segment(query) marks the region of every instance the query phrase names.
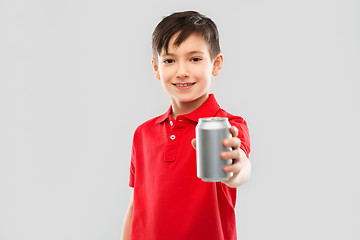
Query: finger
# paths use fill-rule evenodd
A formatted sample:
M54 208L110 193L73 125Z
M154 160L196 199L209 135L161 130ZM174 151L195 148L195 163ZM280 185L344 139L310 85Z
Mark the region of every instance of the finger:
M223 140L223 146L226 147L232 147L233 149L238 148L239 148L241 144L241 140L239 138L235 137L231 138L228 138Z
M196 149L196 138L192 139L191 143L194 149Z
M230 134L231 133L233 137L237 137L238 135L238 128L235 126L231 126L230 130Z
M240 172L241 168L241 163L239 162L237 162L231 165L225 166L223 169L224 172L231 172L235 173Z
M236 160L234 161L236 162L240 160L240 153L238 149L236 149L232 151L227 151L221 152L220 157L225 160L232 159Z

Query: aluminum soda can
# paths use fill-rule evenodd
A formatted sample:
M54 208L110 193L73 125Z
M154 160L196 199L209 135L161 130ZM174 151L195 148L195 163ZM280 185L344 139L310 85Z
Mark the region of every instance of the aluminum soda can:
M198 123L196 127L196 142L197 176L203 180L207 182L213 182L226 181L231 177L233 173L226 173L222 170L224 166L232 164L232 159L225 160L220 157L220 153L224 151L232 151L231 147L227 148L223 147L222 141L226 138L231 138L230 128L231 126L227 118L212 117L210 118L200 118Z

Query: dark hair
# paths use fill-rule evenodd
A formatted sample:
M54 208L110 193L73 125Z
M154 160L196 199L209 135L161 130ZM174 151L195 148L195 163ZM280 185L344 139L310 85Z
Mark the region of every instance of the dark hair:
M174 41L174 45L178 46L188 38L192 33L196 33L200 34L209 46L210 55L212 59L219 53L220 53L219 36L217 28L214 22L209 18L195 11L186 11L182 12L177 12L163 18L163 19L156 27L153 33L152 38L152 45L153 55L157 60L157 55L161 53L163 48L167 54L170 40L175 34L179 33L176 40Z

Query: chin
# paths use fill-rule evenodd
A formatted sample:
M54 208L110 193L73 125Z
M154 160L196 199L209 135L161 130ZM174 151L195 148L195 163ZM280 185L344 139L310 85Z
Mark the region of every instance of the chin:
M189 94L181 96L177 95L172 98L174 99L178 102L184 103L188 103L193 102L203 97L205 95L203 94Z
M188 103L193 101L197 99L195 97L195 99L192 97L176 97L174 98L177 102L184 103Z

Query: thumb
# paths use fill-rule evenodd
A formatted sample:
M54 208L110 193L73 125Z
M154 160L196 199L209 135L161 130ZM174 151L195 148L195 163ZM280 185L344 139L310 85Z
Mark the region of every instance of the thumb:
M194 149L196 149L196 138L192 139L191 143Z

